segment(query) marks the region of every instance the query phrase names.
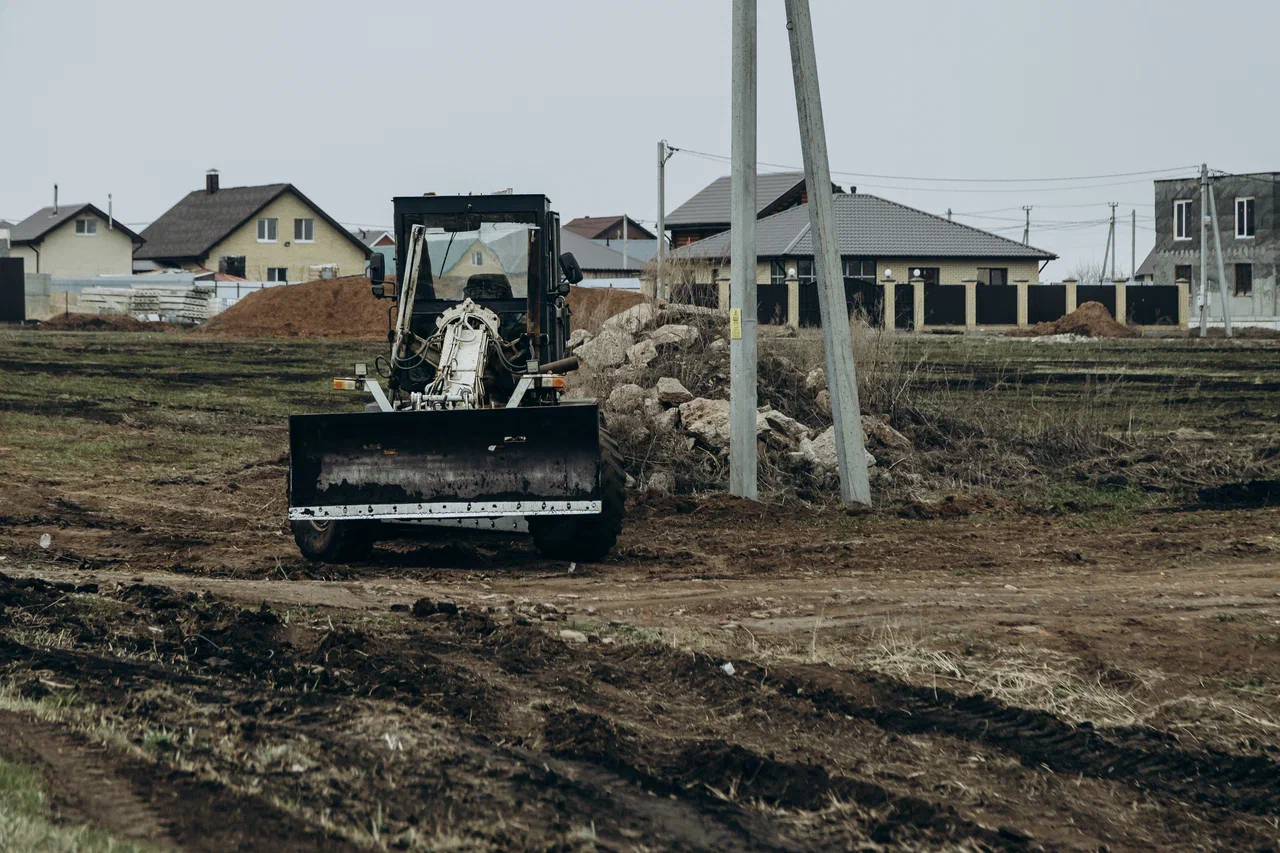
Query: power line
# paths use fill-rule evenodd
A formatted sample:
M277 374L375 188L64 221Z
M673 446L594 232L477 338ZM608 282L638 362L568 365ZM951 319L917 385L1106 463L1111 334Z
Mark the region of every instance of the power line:
M1081 176L1058 176L1031 178L948 178L894 175L831 170L832 174L861 178L870 178L880 180L902 180L923 182L966 183L1040 183L1081 181L1144 176L1191 170L1197 167L1193 164L1186 166L1128 172ZM731 162L727 156L685 148L680 150L688 154L719 162ZM797 166L758 161L758 165L793 171L801 171Z

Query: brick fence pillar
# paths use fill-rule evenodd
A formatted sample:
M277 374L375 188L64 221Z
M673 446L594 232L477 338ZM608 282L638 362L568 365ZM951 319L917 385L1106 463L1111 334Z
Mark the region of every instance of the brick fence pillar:
M1077 289L1078 280L1069 278L1062 281L1066 289L1066 301L1064 313L1069 314L1076 310L1077 304Z

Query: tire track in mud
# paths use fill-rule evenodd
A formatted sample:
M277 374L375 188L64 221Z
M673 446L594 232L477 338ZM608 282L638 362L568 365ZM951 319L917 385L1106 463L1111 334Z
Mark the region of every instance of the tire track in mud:
M731 806L726 797L763 801L770 806L818 812L831 806L833 799L855 803L862 812L867 836L877 844L902 843L910 838L934 843L972 841L993 849L1026 850L1028 837L1012 829L991 830L960 817L953 809L914 797L897 795L874 783L832 774L819 764L802 765L762 756L745 747L720 740L682 740L657 744L633 727L617 724L594 712L573 708L549 712L545 732L550 753L593 762L659 793L693 800L709 811L724 812Z
M310 850L343 851L362 849L285 813L257 797L236 792L214 781L197 779L193 774L150 764L90 742L74 732L10 711L0 711L0 729L7 735L0 744L0 755L36 770L48 792L56 819L101 828L117 838L163 848L175 847L200 853L219 853L226 850L270 850L274 853L303 853Z
M784 695L805 699L821 709L868 721L898 734L939 734L992 745L1019 758L1027 766L1042 764L1055 772L1081 773L1099 779L1121 781L1148 792L1167 795L1223 809L1264 816L1280 813L1280 763L1261 755L1237 755L1214 750L1188 750L1178 746L1172 735L1148 728L1097 730L1088 723L1074 724L1047 712L1004 704L979 694L962 696L946 690L913 686L869 673L849 673L819 667L763 670L757 667L743 667Z

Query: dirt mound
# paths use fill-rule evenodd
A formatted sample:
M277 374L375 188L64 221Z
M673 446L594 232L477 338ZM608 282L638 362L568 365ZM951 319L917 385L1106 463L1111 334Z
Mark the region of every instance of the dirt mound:
M55 315L49 319L39 323L38 329L54 331L102 331L125 332L159 332L172 330L179 328L171 324L156 322L145 322L128 315L111 315L80 313L66 313Z
M360 275L267 288L248 295L201 327L199 332L224 337L386 338L390 301L374 299L368 279Z
M1010 330L1009 335L1021 337L1038 337L1065 334L1072 334L1096 338L1125 338L1138 337L1137 333L1115 320L1106 307L1100 303L1091 301L1082 304L1074 311L1052 322L1041 322L1027 329Z

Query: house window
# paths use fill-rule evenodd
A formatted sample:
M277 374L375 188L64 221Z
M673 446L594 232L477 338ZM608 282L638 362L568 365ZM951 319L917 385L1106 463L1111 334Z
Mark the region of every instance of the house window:
M308 243L314 242L314 218L295 218L294 223L294 241Z
M1192 280L1192 265L1175 265L1175 281L1181 280L1185 280L1189 282Z
M1251 296L1253 283L1252 272L1252 264L1248 263L1238 263L1234 265L1235 278L1234 285L1234 296Z
M1253 197L1236 198L1235 227L1237 239L1255 237L1255 201Z
M1008 285L1008 268L985 268L979 267L977 270L977 280L979 284L1000 285Z
M816 279L813 270L813 259L785 259L772 261L770 280L771 284L784 284L787 280L787 270L795 268L797 279L803 284L813 283Z
M1192 224L1191 217L1191 200L1175 200L1174 205L1174 235L1176 240L1192 240L1191 233Z
M76 234L82 236L96 236L97 230L97 220L91 219L76 219Z
M261 218L257 220L257 238L258 242L276 242L278 221L276 218Z
M934 267L923 267L913 266L908 269L909 276L909 280L921 279L925 285L936 285L940 283L940 268Z
M272 282L287 282L287 268L268 268L267 273L267 281Z
M876 274L876 263L873 259L845 258L842 261L843 271L843 276L847 279L851 278L865 281L874 282Z
M479 251L473 251L471 254L471 265L477 267L483 266L483 254Z

